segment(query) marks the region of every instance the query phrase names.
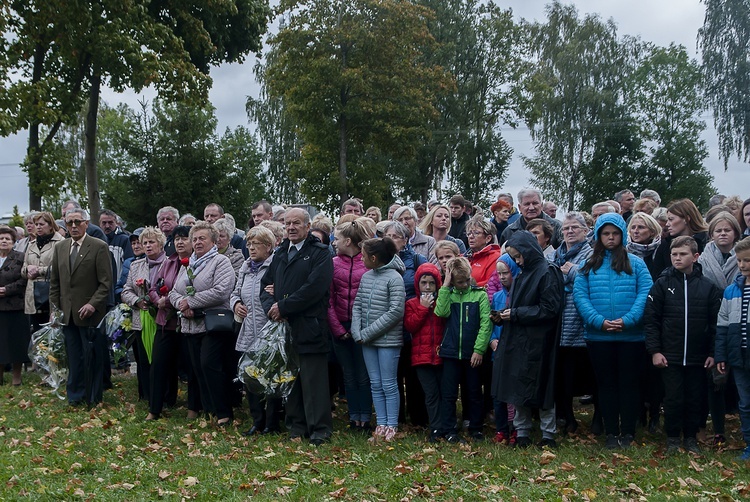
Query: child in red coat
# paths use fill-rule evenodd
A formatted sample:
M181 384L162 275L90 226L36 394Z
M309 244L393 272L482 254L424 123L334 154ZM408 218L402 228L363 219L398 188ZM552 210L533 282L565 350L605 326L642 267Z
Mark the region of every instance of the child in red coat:
M407 301L405 307L404 324L406 331L412 333L412 342L411 363L414 367L425 394L425 401L430 424L430 442L438 442L441 422L440 410L441 396L440 388L442 375L442 361L436 352L442 341L446 319L434 315L434 308L437 292L442 284L441 275L439 269L431 263L426 263L418 267L415 276L415 288L419 295Z

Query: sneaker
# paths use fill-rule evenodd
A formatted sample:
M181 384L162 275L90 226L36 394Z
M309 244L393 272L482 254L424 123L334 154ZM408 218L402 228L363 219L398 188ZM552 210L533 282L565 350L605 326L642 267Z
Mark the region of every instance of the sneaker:
M475 431L470 434L473 441L478 442L480 442L484 440L484 434L480 431Z
M605 448L608 449L612 450L620 448L620 443L618 439L615 435L611 434L608 434L605 443Z
M462 437L457 434L453 433L450 434L446 436L446 440L448 443L459 444L466 444L466 442Z
M750 461L750 446L747 446L743 451L739 457L738 456L737 460L744 461Z
M684 439L683 445L686 450L691 453L701 454L701 450L697 440L695 437L689 437Z
M463 420L462 425L462 426L464 430L468 430L468 429L470 425L470 421L468 420Z
M546 448L553 449L557 448L557 444L555 439L551 438L543 438L538 444L537 446L542 449L546 447Z
M719 447L724 447L726 443L726 439L724 435L720 434L716 434L713 439L713 446L718 448Z
M384 428L386 429L385 431L384 438L386 442L390 442L394 440L396 435L398 431L396 427L389 426L389 427Z
M679 451L680 445L680 437L667 437L667 443L666 454L675 454Z
M505 444L507 443L509 439L507 434L503 432L497 432L494 437L493 441L498 444Z
M517 435L517 431L513 430L510 435L508 442L509 446L513 447L517 446L517 442L518 440Z
M377 425L375 429L372 433L372 436L367 440L370 442L376 442L385 437L386 430L386 426L381 425Z
M521 436L516 438L516 443L515 445L520 448L527 448L531 446L532 444L530 437L526 436Z
M620 447L626 449L631 447L634 441L634 436L631 434L625 434L620 437L619 440Z

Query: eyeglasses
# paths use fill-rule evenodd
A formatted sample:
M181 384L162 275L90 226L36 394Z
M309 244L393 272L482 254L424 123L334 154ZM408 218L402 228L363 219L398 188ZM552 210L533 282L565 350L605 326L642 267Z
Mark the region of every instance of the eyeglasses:
M467 232L467 236L479 237L487 235L485 232L479 231L475 231L473 232Z
M74 219L74 220L65 221L66 226L79 226L83 223L87 222L87 220Z
M568 226L562 227L562 232L577 231L582 229L585 227L579 226L581 225L578 225L574 226Z

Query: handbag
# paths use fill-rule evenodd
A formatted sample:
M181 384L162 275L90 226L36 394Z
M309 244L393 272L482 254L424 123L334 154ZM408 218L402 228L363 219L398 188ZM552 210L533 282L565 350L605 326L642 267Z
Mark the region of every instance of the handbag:
M50 267L48 267L46 276L44 281L33 281L34 304L37 311L49 311L50 276Z
M232 311L228 309L218 308L208 309L204 311L205 315L204 320L207 332L225 332L232 333L234 330L234 315Z

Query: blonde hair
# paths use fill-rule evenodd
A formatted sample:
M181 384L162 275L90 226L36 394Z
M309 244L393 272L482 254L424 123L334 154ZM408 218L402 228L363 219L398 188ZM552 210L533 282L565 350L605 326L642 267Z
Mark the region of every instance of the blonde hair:
M451 226L450 209L447 205L443 204L438 204L433 206L425 217L419 225L419 228L425 235L432 236L432 223L434 219L435 214L439 209L443 209L447 211L449 216L448 223L447 231L450 231Z
M145 239L152 239L156 240L159 245L163 247L166 242L166 238L160 229L156 228L152 226L148 226L143 229L139 236L139 241L142 245Z
M457 278L469 280L472 280L471 271L471 264L464 256L458 256L447 261L446 266L446 270L450 272L452 281Z
M336 230L341 234L342 238L346 238L351 239L353 245L357 246L361 243L373 237L373 234L365 222L360 220L368 220L372 222L369 218L363 217L355 217L354 220L341 222L342 217L336 227Z
M442 249L447 249L453 253L456 257L461 256L460 248L453 242L446 240L442 241L438 241L434 248L435 255L437 255L438 251Z
M628 235L629 238L632 237L630 231L633 224L636 219L640 219L644 224L652 233L652 239L657 238L662 233L662 228L658 221L655 218L648 214L643 212L635 212L631 217L627 227Z
M248 243L253 239L255 239L259 241L263 244L273 248L276 246L276 237L273 232L264 226L259 225L250 229L246 234L245 238Z

